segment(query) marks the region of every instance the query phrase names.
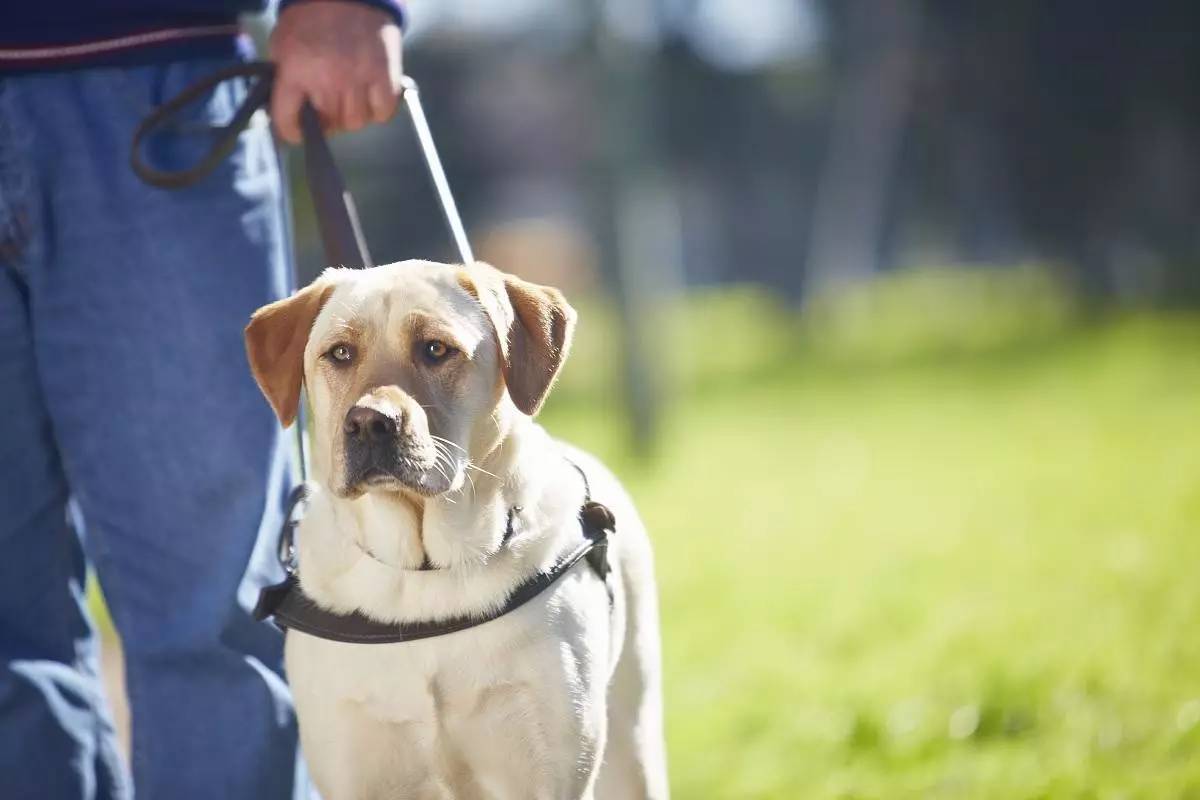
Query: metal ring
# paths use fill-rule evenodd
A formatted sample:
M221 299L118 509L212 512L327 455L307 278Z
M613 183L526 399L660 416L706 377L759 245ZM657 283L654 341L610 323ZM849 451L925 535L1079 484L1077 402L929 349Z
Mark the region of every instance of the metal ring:
M308 498L308 484L302 482L292 489L285 506L285 515L281 526L277 548L277 556L286 573L292 575L296 573L298 563L295 543L295 529L303 515L302 505ZM298 514L297 509L301 509Z

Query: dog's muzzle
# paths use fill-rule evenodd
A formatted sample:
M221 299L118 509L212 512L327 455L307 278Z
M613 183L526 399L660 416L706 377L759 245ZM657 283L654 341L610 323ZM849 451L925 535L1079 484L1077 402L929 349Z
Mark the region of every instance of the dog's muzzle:
M356 405L347 413L343 425L346 459L347 485L354 486L397 480L409 484L419 481L421 476L431 465L432 460L424 457L423 448L417 446L405 428L402 414L394 415L363 405Z

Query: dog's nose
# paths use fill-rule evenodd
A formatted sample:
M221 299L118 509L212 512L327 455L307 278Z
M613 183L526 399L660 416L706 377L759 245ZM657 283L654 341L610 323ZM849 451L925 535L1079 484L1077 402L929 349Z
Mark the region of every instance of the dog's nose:
M365 441L378 441L395 437L398 429L397 420L375 409L364 406L355 406L347 413L344 423L344 431L348 436L360 438Z

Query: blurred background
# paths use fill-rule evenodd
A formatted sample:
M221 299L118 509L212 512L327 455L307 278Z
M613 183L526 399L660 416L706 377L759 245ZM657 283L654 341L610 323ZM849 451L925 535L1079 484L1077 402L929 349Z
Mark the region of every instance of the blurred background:
M661 596L671 777L676 798L1200 798L1200 539L1200 272L1200 5L1194 2L885 0L412 0L406 53L478 256L506 270L563 288L582 314L577 344L543 423L610 460L635 494L656 543ZM335 142L377 261L454 256L406 117ZM299 260L305 281L323 267L300 158L291 158Z

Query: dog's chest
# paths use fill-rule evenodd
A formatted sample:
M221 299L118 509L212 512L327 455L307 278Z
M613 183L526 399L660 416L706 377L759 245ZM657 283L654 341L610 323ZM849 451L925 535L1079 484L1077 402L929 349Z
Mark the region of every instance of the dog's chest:
M558 629L577 615L564 615L539 599L517 612L465 631L410 643L375 645L348 645L294 633L288 636L288 667L300 704L307 693L352 703L370 717L385 724L428 723L444 728L485 721L494 716L523 715L527 709L545 701L546 691L570 695L573 669L564 670L563 642L588 643L588 638L580 629L569 633ZM579 648L576 660L590 660L591 645Z
M530 797L530 787L545 787L544 796L572 796L579 776L573 765L587 762L602 740L605 692L612 664L610 605L605 588L583 564L549 590L508 615L454 634L400 644L342 644L292 632L287 637L287 665L306 748L315 775L363 774L363 781L430 780L455 788L454 796L512 798ZM350 742L348 751L339 750L338 742ZM424 797L419 791L400 796Z

